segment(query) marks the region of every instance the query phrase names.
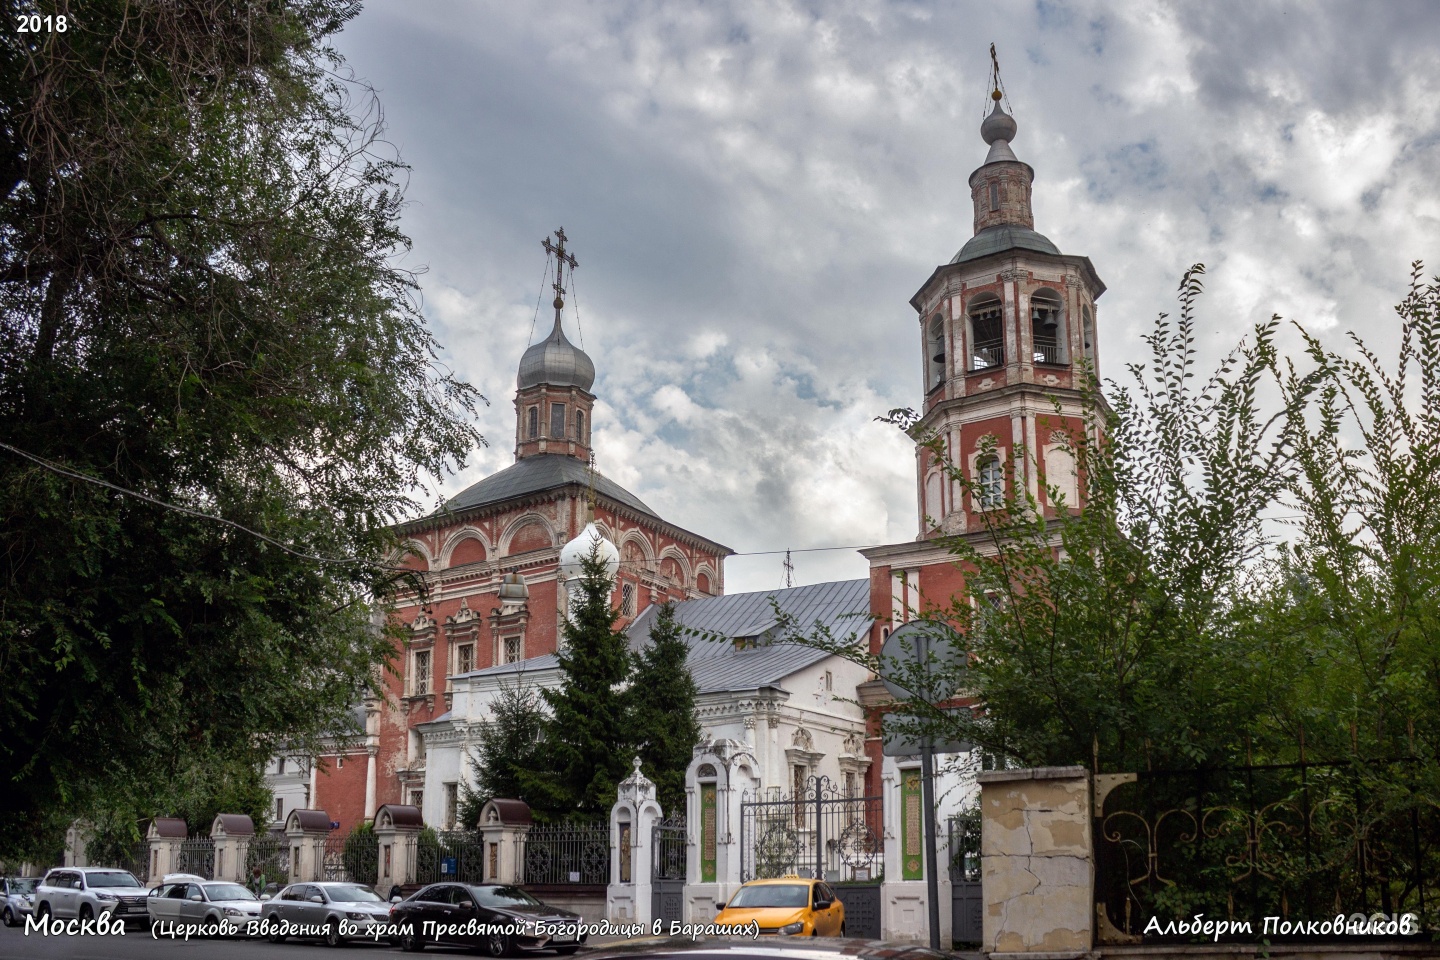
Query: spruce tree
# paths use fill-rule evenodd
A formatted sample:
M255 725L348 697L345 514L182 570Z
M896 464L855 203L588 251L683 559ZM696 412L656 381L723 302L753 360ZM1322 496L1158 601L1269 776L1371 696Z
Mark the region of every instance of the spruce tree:
M532 806L536 805L535 785L536 771L542 769L545 752L543 737L547 718L540 705L540 696L536 690L518 683L502 684L493 703L493 719L481 729L476 752L469 762L475 786L464 786L459 812L461 823L469 827L478 823L481 808L489 799L502 798L523 800Z
M570 617L563 629L566 644L557 654L562 678L560 689L541 691L552 713L546 736L546 762L544 775L535 777L535 807L552 815L606 816L616 799L616 788L630 768L634 742L628 718L626 684L630 677L632 664L626 637L614 627L619 612L611 604L613 582L596 548L582 560L582 577L570 607Z
M687 666L688 644L681 635L673 604L667 602L658 610L649 634L649 645L635 656L635 676L630 689L632 726L645 773L656 783L658 799L667 815L673 816L684 813L686 771L701 733L695 713L696 686Z

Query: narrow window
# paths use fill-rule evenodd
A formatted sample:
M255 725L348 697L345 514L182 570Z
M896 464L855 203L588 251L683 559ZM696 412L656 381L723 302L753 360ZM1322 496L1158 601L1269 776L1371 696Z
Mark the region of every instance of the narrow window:
M550 407L551 417L550 436L557 439L562 439L566 437L566 408L564 403L552 403Z
M832 672L827 670L824 674L824 689L828 692L833 691L833 676Z
M946 375L946 346L943 316L937 315L932 319L928 332L927 339L930 370L930 381L928 385L932 390L943 383Z
M633 584L626 583L621 586L621 610L622 616L631 617L635 616L635 593Z
M465 674L471 672L475 669L474 647L474 643L465 643L458 646L457 659L457 674Z
M1093 364L1094 358L1094 336L1093 319L1091 309L1087 306L1082 308L1082 345L1084 358Z
M454 829L456 818L458 802L458 784L453 782L444 784L445 800L444 821L446 829Z
M429 693L431 656L430 651L418 651L414 654L412 682L412 693L417 696Z
M504 639L503 663L510 663L518 662L521 658L521 639L518 637L509 637Z
M344 756L337 756L337 761L336 763L337 769L343 769L344 761Z
M582 443L586 442L585 423L585 415L583 411L577 410L575 414L575 422L576 428L575 430L576 440Z
M977 472L977 491L980 508L984 510L996 509L1004 503L1004 474L998 457L989 456L979 462Z
M998 182L991 182L989 185L989 210L993 212L998 210L999 206L999 186Z
M538 407L531 406L528 410L528 439L534 439L538 437L539 430Z
M276 798L275 803L275 820L279 821L283 821L284 817L284 802L283 798Z
M277 775L284 775L286 763L284 757L282 757L277 760L277 767L276 771Z

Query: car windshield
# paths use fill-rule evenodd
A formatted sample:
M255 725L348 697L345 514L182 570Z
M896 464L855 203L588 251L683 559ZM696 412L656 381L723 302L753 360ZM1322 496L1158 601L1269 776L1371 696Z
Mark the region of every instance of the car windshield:
M804 907L809 905L810 885L786 884L764 884L742 887L726 906L755 908L766 907Z
M37 880L33 879L14 879L9 882L9 889L11 893L18 894L32 894L35 892Z
M497 887L481 887L473 888L478 903L483 906L494 907L529 906L542 905L540 901L525 891L516 886L499 886Z
M204 887L210 901L258 900L254 894L242 886L231 883L210 883Z
M138 888L142 885L127 871L108 871L106 872L93 872L86 875L86 886L91 889L100 888Z
M341 902L385 902L376 894L367 888L357 885L338 885L326 887L326 891L332 901Z

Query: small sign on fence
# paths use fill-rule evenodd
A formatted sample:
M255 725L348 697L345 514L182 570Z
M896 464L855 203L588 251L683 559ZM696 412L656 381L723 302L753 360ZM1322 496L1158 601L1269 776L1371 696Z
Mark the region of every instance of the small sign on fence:
M447 875L454 876L457 872L457 868L458 858L454 857L444 857L441 863L441 871L442 875Z

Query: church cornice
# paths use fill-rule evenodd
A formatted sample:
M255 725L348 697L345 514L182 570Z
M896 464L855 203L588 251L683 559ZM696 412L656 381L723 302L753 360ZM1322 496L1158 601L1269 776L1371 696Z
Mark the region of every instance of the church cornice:
M1027 250L1022 251L1008 250L960 263L950 263L938 265L909 301L918 314L923 314L927 305L934 297L933 291L937 285L959 274L993 273L1000 274L1023 270L1023 264L1030 262L1060 265L1078 270L1093 292L1093 299L1098 300L1107 289L1088 257Z

